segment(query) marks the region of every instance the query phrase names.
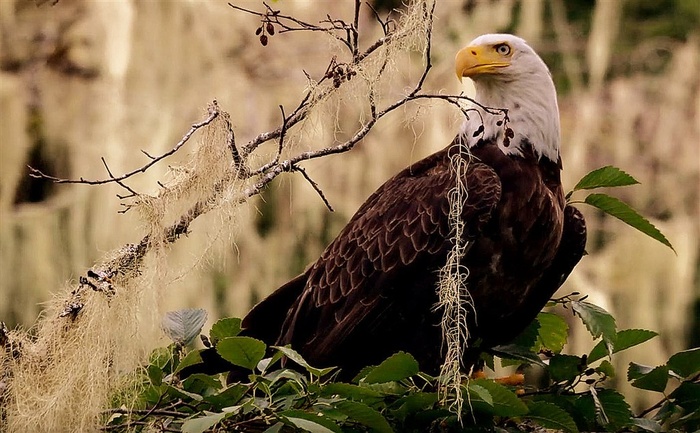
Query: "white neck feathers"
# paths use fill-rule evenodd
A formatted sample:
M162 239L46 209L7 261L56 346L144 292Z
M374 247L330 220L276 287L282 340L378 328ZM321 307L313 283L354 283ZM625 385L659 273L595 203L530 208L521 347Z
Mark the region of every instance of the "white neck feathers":
M475 100L484 106L497 109L507 109L509 123L505 124L503 114L491 114L479 106L474 107L481 116L469 111L469 118L462 127L462 133L469 147L477 144L480 140L488 140L495 139L503 152L510 155L522 155L526 142L531 145L538 159L544 156L555 163L559 160L560 137L560 125L556 91L549 71L543 61L529 46L525 45L514 56L511 66L503 69L501 73L474 78L476 91ZM506 141L506 127L512 129L513 137ZM483 133L474 135L483 124Z

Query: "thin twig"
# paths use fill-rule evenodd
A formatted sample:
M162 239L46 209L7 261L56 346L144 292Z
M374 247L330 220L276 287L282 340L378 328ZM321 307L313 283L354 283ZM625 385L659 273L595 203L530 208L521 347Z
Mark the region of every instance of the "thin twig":
M215 100L209 107L209 114L207 118L200 122L192 125L190 129L186 132L178 143L172 149L157 157L153 157L145 153L152 161L132 171L117 177L112 175L103 157L103 163L107 170L110 177L106 179L90 180L82 178L74 179L60 178L43 173L41 170L28 166L31 177L49 180L55 183L62 184L79 184L98 185L112 183L116 183L132 192L136 195L137 194L119 182L126 180L139 173L144 173L151 167L163 159L176 153L181 147L185 145L194 133L199 129L211 123L221 113Z
M280 110L282 118L282 125L280 135L278 142L278 149L277 154L275 159L278 163L284 148L284 142L285 136L287 129L287 118L285 114L284 108L282 105L278 105Z
M361 4L362 4L361 0L355 0L353 25L351 29L352 39L352 51L353 59L356 59L359 52L359 21Z
M244 176L247 169L244 163L244 161L238 150L236 145L235 136L229 115L226 112L224 119L226 126L228 135L227 140L227 145L231 153L233 161L237 170Z
M157 415L174 417L181 418L187 418L192 414L189 414L177 411L163 410L159 409L155 410L149 409L133 409L113 408L106 410L106 413L118 414L151 415Z
M110 179L114 180L117 184L131 193L131 196L137 196L138 194L132 189L125 184L124 184L122 180L118 179L117 180L111 171L104 157L102 157L100 158L108 174ZM126 198L124 197L119 197L122 198Z
M308 174L304 168L294 165L291 170L295 171L300 172L303 176L310 184L314 189L320 197L326 206L330 210L328 211L334 212L333 208L325 196L323 192L319 186Z

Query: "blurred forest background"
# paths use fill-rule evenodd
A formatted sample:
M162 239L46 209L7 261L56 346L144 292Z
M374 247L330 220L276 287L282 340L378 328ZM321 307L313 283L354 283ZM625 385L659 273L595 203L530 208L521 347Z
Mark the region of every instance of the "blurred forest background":
M307 85L304 70L313 77L321 77L337 47L315 34L297 33L273 36L264 48L254 33L260 22L255 17L232 10L225 1L117 1L61 0L57 3L20 0L2 0L0 6L0 318L11 327L31 328L45 303L67 287L110 250L141 239L143 224L135 213L121 214L117 186L56 185L28 177L27 164L59 177L96 179L108 177L99 159L104 156L114 173L125 173L148 162L141 149L154 156L172 148L193 122L201 120L207 104L215 99L230 116L240 143L280 125L279 105L296 107ZM564 186L568 191L588 170L612 164L632 174L643 184L612 192L650 218L674 244L677 254L611 218L585 208L589 229L588 253L560 292L580 291L616 316L619 327L657 330L662 336L619 358L619 362L663 363L674 352L700 344L700 58L700 0L521 0L440 0L437 5L433 44L433 68L425 87L435 92L454 93L471 90L453 77L453 54L478 35L489 32L512 32L527 39L551 67L559 92L563 137ZM301 175L284 175L240 213L232 224L211 218L193 223L190 235L177 242L167 257L167 294L159 310L199 307L209 310L209 325L218 317L245 314L252 305L312 262L369 194L399 169L447 145L458 130L461 114L453 107L433 104L388 116L354 151L304 164L336 210L331 214ZM307 22L317 22L329 15L351 20L353 1L281 0L270 5ZM356 110L349 101L339 108L338 121L318 122L329 142L354 130ZM152 194L178 155L129 182L135 190ZM378 24L367 8L361 22L366 44L382 35ZM581 329L573 328L568 349L575 352L591 345ZM400 1L375 0L373 5L383 17ZM423 68L417 55L414 69L397 80L416 79ZM262 10L260 1L236 1L237 5Z

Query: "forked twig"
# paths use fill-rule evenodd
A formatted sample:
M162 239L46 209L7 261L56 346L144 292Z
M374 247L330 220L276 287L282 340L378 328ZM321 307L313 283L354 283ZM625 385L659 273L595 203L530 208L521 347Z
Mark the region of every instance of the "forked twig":
M116 183L128 190L135 195L139 195L121 182L141 173L144 173L155 164L179 151L189 140L194 133L199 129L210 124L213 120L217 118L221 112L216 101L213 101L208 110L208 117L201 122L193 124L190 129L186 132L178 143L170 150L155 158L143 150L142 151L150 160L147 164L120 176L115 177L111 172L104 158L101 158L104 165L108 173L109 177L105 179L91 180L81 177L77 179L59 178L42 172L41 170L28 166L30 171L29 176L36 178L45 179L60 184L77 184L98 185L112 183Z

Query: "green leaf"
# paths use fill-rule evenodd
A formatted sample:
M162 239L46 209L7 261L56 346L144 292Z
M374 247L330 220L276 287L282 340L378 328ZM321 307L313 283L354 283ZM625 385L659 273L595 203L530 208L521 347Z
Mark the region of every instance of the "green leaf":
M574 188L574 191L593 189L603 187L615 187L639 184L639 182L630 175L617 167L611 166L606 166L592 171L585 175L577 184Z
M364 379L364 382L369 384L378 383L383 383L393 381L398 381L413 376L419 372L419 368L418 363L412 355L404 352L398 352L388 358L379 365L370 371Z
M162 384L163 372L161 368L156 365L150 364L147 368L147 372L149 379L152 385L159 386Z
M636 229L667 246L675 252L675 250L668 240L655 226L635 210L625 203L616 198L603 194L591 194L585 198L584 202L603 211L608 214L617 218Z
M202 395L210 395L215 393L222 388L222 383L217 377L201 373L195 373L186 378L181 384L182 387L185 391L192 392Z
M203 400L203 396L200 394L194 392L190 392L185 390L181 388L166 384L166 390L168 394L172 396L184 400L182 401L187 401L192 400L196 402L199 402Z
M674 400L675 403L690 412L698 411L700 408L700 384L692 382L684 381L671 393L669 397Z
M653 391L662 392L665 390L669 377L669 369L665 364L654 368L647 373L643 374L634 380L631 385L637 388Z
M642 430L654 433L660 433L662 430L662 426L657 422L653 420L645 418L632 418L632 424Z
M616 373L614 367L609 361L605 360L601 362L601 364L597 367L596 367L595 371L601 374L603 374L609 378L614 378Z
M177 373L187 367L198 364L203 363L201 356L202 349L196 349L198 350L193 350L187 353L187 354L180 362L173 373Z
M329 418L319 415L306 412L299 410L289 410L278 413L288 421L297 428L313 433L342 433L342 430Z
M324 369L313 367L310 365L303 359L302 355L297 352L287 345L288 346L273 346L271 347L282 353L289 359L301 366L305 368L309 373L318 377L321 377L326 375L335 369L335 367L323 368Z
M617 332L613 346L612 354L630 348L645 342L659 335L656 332L642 329L628 329ZM592 363L608 355L604 342L602 340L593 348L588 356L588 364Z
M278 370L274 370L264 376L265 379L269 381L269 386L271 387L281 380L287 380L287 382L291 381L298 384L302 388L307 382L306 377L300 372L285 368L283 368Z
M217 413L186 420L182 425L181 430L184 433L202 433L215 425L223 419L227 415L224 413Z
M630 362L627 372L627 380L630 381L635 380L652 371L654 367L644 365L633 362Z
M517 347L523 351L538 351L539 349L537 344L540 325L539 318L541 317L538 315L520 334L509 343L509 346Z
M560 353L567 341L569 327L566 321L560 316L556 314L544 312L538 314L537 320L538 320L540 324L538 331L538 341L542 347L534 348L537 352L543 347L556 353Z
M560 431L578 433L578 429L574 420L568 413L554 404L540 401L538 402L531 402L528 406L529 412L523 417L534 421L543 427Z
M384 395L377 391L369 388L351 384L336 382L334 383L330 383L323 387L320 394L324 397L338 396L350 400L363 402L369 405L376 404L384 399Z
M210 331L210 340L213 345L216 345L220 340L224 338L237 336L241 331L241 319L233 317L231 318L224 318L217 321L212 327Z
M608 417L609 426L611 427L611 430L619 430L623 427L630 425L632 421L632 411L626 401L624 396L618 392L611 389L604 389L598 392L598 397Z
M271 357L264 358L258 365L257 367L261 372L265 373L273 366L284 357L284 354L278 350L273 353Z
M165 371L166 367L172 362L173 357L173 353L169 348L165 347L161 347L153 350L149 356L149 363L156 366ZM166 372L167 375L170 372Z
M360 382L359 386L367 388L381 393L384 395L402 395L406 393L408 388L400 383L400 382L392 381L388 382L369 384L365 382Z
M216 409L220 410L226 407L230 407L238 404L241 399L245 394L248 389L248 385L238 384L233 384L215 394L209 395L204 398L204 401L208 402Z
M348 420L364 425L377 432L382 433L393 433L393 430L385 418L379 412L365 404L360 402L346 401L335 402L335 407L348 416Z
M501 364L504 366L513 365L523 363L538 365L543 367L546 366L537 354L520 346L510 345L501 345L491 348L489 352L501 358ZM508 359L520 361L516 362L508 361Z
M217 352L227 361L235 365L243 367L252 370L256 367L259 361L265 356L266 346L262 341L249 337L235 336L237 337L227 337L221 340L216 346Z
M487 389L481 386L470 381L467 387L467 390L469 395L470 403L474 401L481 401L489 406L494 407L493 398Z
M278 422L265 430L263 433L279 433L282 429L284 427L284 423L280 422Z
M183 309L181 310L166 312L161 324L164 331L174 342L182 346L186 345L193 341L199 334L207 319L207 312L203 309Z
M162 397L167 390L168 386L164 384L157 386L151 385L146 387L140 394L140 399L149 404L155 404L161 401Z
M572 301L571 304L573 310L581 319L592 336L596 339L602 337L609 351L614 347L614 342L617 335L615 321L614 317L602 308L586 301Z
M471 406L474 410L493 415L511 417L523 415L528 412L527 406L518 397L514 392L503 386L491 380L485 379L475 379L469 381L467 389L475 385L484 388L489 394L492 400L492 404L478 398L478 393L470 393L471 401Z
M596 403L596 409L604 414L606 428L610 431L616 431L632 423L632 413L629 406L621 394L611 389L603 389L596 392L591 387L592 394Z
M418 412L431 408L437 403L438 399L437 393L417 392L403 397L396 401L393 406L397 409L392 410L392 414L401 421L405 421L409 416L414 415Z
M570 381L579 376L584 369L586 364L582 358L576 356L557 354L549 360L549 372L551 377L555 382Z
M687 378L700 370L700 348L692 348L675 354L670 357L667 364L671 370L680 376Z

